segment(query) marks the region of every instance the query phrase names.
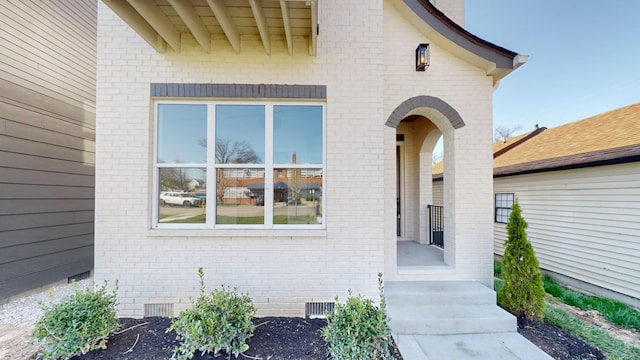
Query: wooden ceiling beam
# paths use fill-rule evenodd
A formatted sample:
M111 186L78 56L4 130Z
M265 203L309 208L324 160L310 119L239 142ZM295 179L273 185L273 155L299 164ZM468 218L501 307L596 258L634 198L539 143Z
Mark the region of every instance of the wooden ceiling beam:
M309 55L316 56L317 52L317 37L319 29L318 26L318 7L317 0L310 0L311 24L311 30L309 40Z
M280 0L280 5L281 9L284 28L287 45L289 55L293 55L293 43L291 25L290 21L288 5L286 0Z
M271 53L270 35L269 31L268 26L262 5L262 0L249 0L250 5L258 28L259 33L261 37L266 54L270 55Z
M204 50L205 52L210 53L211 49L211 39L210 34L206 27L195 10L188 1L180 0L168 0L169 3L188 28L196 40Z
M179 53L180 49L181 34L173 25L166 15L162 11L154 2L146 0L128 0L129 3L169 45L174 50Z
M236 53L240 53L240 36L239 32L235 26L234 26L225 4L223 1L215 0L206 0L209 6L213 12L216 18L227 38Z
M125 0L102 0L106 5L148 43L159 53L166 53L166 42L150 24Z

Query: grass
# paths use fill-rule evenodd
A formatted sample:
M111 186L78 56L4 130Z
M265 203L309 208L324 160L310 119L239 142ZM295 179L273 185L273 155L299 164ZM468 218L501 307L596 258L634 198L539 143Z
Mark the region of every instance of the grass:
M579 337L589 344L601 350L611 360L625 360L640 359L640 348L629 345L611 335L606 331L596 326L590 325L567 312L557 308L548 303L545 307L544 321L561 328L574 335ZM560 285L551 277L545 274L543 281L546 292L566 304L584 310L595 310L599 312L610 322L627 329L638 330L640 323L640 314L634 309L622 303L612 300L583 294ZM494 274L496 278L494 282L496 292L500 292L504 282L500 279L502 272L502 263L494 262Z
M607 355L607 358L611 360L631 360L640 358L640 348L634 347L612 336L607 332L599 327L588 324L565 311L551 306L545 306L544 321L561 328L572 334L581 338L586 342L595 347Z
M608 299L593 296L589 296L573 290L565 288L559 285L554 279L547 275L544 275L543 280L546 292L552 295L568 305L576 307L583 310L595 310L601 313L603 317L612 323L625 328L630 329L640 330L640 313L634 309L620 302Z
M216 218L216 224L264 224L264 216L240 217L218 215ZM274 218L274 224L316 224L315 217L307 215L294 217L286 215L276 215ZM206 223L206 214L201 214L195 216L183 219L174 220L165 223Z
M201 214L196 216L188 218L183 219L179 219L165 222L166 223L205 223L206 221L206 214Z

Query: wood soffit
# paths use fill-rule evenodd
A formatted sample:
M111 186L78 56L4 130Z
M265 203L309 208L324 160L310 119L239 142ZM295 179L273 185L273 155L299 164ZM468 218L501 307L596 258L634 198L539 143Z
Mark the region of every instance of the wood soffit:
M271 40L277 37L285 39L289 55L293 55L293 37L305 37L308 42L308 51L311 56L316 56L317 21L317 0L144 0L102 0L110 8L157 51L163 53L167 51L167 46L177 53L181 51L181 39L186 34L191 34L205 52L209 53L216 50L212 45L211 39L225 37L237 54L241 52L241 42L244 37L260 37L265 53L271 55Z

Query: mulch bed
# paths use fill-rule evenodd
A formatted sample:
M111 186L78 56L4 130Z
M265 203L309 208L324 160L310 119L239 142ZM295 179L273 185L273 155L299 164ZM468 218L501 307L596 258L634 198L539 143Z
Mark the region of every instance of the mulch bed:
M263 317L252 320L256 326L254 334L246 343L251 347L238 359L287 360L327 360L326 344L319 331L327 323L322 319L309 319L293 317ZM106 350L93 351L82 356L74 357L73 360L94 360L98 359L121 360L151 360L170 359L174 347L178 345L175 332L165 333L166 329L170 326L170 319L161 317L150 317L141 319L124 318L120 320L123 330L136 325L147 323L110 337ZM215 356L211 354L203 355L198 353L192 359L222 360L230 357L225 354ZM395 347L391 350L397 360L403 359Z
M532 321L522 318L518 318L518 332L552 357L557 360L605 360L606 356L599 350L589 345L582 340L550 324L539 321Z
M248 340L250 348L244 355L240 355L239 359L283 360L288 359L303 360L327 360L326 345L319 331L326 323L321 319L313 319L282 317L264 317L253 319L256 326L253 337ZM143 324L112 336L107 345L108 349L91 352L82 356L74 357L75 360L94 360L98 359L121 360L158 360L171 358L173 348L178 345L175 333L165 333L170 324L170 318L152 317L141 319L121 318L122 330L136 325ZM590 346L583 341L551 325L541 322L518 319L518 331L530 341L557 360L590 360L595 359L602 360L607 359L600 351ZM210 354L202 356L198 353L193 359L221 360L230 358L225 354L214 356ZM396 360L402 359L394 345L392 352Z

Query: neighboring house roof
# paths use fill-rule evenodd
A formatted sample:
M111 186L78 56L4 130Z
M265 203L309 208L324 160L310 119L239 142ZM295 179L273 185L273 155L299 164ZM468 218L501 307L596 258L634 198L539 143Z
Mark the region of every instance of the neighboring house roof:
M505 142L494 142L494 177L569 169L629 162L640 161L640 103L634 104L550 129L542 128L509 139ZM441 179L443 171L443 162L433 166L433 179Z
M494 84L527 61L528 56L518 54L473 35L448 17L427 0L394 0L397 8L431 39L453 53L481 68L485 69L487 75L494 77Z
M542 131L546 130L546 127L539 128L536 124L536 129L530 132L496 142L493 145L493 157L494 159L499 156L524 142L537 135Z

